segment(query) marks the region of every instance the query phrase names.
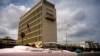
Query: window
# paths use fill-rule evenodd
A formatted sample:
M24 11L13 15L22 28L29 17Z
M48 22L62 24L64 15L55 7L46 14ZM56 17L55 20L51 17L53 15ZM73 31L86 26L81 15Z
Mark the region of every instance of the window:
M47 8L46 10L52 13L53 13L53 10Z
M52 14L47 12L46 15L46 19L47 19L51 21L55 21L54 15Z
M52 17L53 17L53 14L47 12L46 15Z

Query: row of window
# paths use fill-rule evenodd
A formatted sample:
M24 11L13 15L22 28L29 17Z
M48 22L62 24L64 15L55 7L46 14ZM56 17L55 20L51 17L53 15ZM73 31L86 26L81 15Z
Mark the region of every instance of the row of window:
M28 28L27 24L25 25L26 26L21 29L19 29L19 32L25 31L24 32L26 31L26 33L28 29L29 30L34 31L41 28L42 26L42 24L40 24L40 19L38 19L38 20L30 24L28 24L29 26Z
M28 29L24 29L18 33L22 32L22 31L26 33L27 34L31 32L37 31L38 30L42 28L42 24L39 24L35 26L30 28L31 29L26 28ZM17 34L19 35L21 34ZM30 31L29 32L29 30L30 30Z
M52 13L53 13L53 10L46 8L46 10Z
M25 24L24 26L19 29L20 32L26 30L28 28L27 25L28 24L30 29L31 27L36 25L40 23L41 21L41 19L38 19L38 20L32 22L31 21L29 25L29 23Z
M28 22L32 22L38 18L40 18L42 14L43 13L39 13L39 14L29 20Z
M20 24L25 23L23 22L28 21L26 20L30 18L31 17L32 17L41 11L42 11L42 6L36 9L36 10L26 17L21 21L20 20Z
M42 13L41 12L39 13L33 17L31 18L27 18L26 20L28 21L25 22L21 22L24 24L20 24L19 27L20 28L26 25L25 23L29 23L34 21L38 18L41 17Z
M55 16L53 14L46 12L46 15L51 17Z
M42 41L42 36L38 36L38 37L28 39L23 41L25 43L29 43L33 42ZM21 44L21 41L20 42Z
M29 24L29 26L33 26L40 23L41 21L41 19L36 19L38 20L35 20L31 22L30 21L30 25L29 23L25 24L23 24L23 26L19 28L19 31L25 30L27 28L27 24Z
M27 39L28 38L35 37L41 35L41 30L40 30L33 32L29 34L26 34L24 38ZM21 38L17 38L20 39L21 39ZM20 35L18 36L20 37Z
M34 31L39 29L42 28L42 24L40 24L36 26L31 28L31 31Z
M40 23L41 21L41 19L38 19L38 20L30 23L30 27L34 26Z
M34 32L33 32L29 34L27 34L25 38L28 38L37 36L41 34L41 30L39 30Z

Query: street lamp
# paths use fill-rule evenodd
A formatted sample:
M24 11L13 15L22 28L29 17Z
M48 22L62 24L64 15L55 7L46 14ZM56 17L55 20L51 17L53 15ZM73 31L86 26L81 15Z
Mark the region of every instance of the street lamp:
M67 44L67 32L68 28L70 25L71 24L67 24L66 29L66 46Z

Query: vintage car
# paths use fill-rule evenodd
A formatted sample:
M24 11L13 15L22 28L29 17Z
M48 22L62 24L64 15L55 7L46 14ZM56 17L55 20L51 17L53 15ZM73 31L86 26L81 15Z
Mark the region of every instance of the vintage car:
M35 48L27 46L16 46L13 48L8 48L0 49L0 56L78 56L78 54L74 52L72 52L65 50L56 50L58 49L54 50L47 49L39 48Z

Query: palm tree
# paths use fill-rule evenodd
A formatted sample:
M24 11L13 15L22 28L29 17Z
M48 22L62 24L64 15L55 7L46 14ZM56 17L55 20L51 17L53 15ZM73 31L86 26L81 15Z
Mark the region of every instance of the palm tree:
M20 35L22 39L22 46L23 44L23 38L25 37L25 33L23 32L21 32L21 35Z

